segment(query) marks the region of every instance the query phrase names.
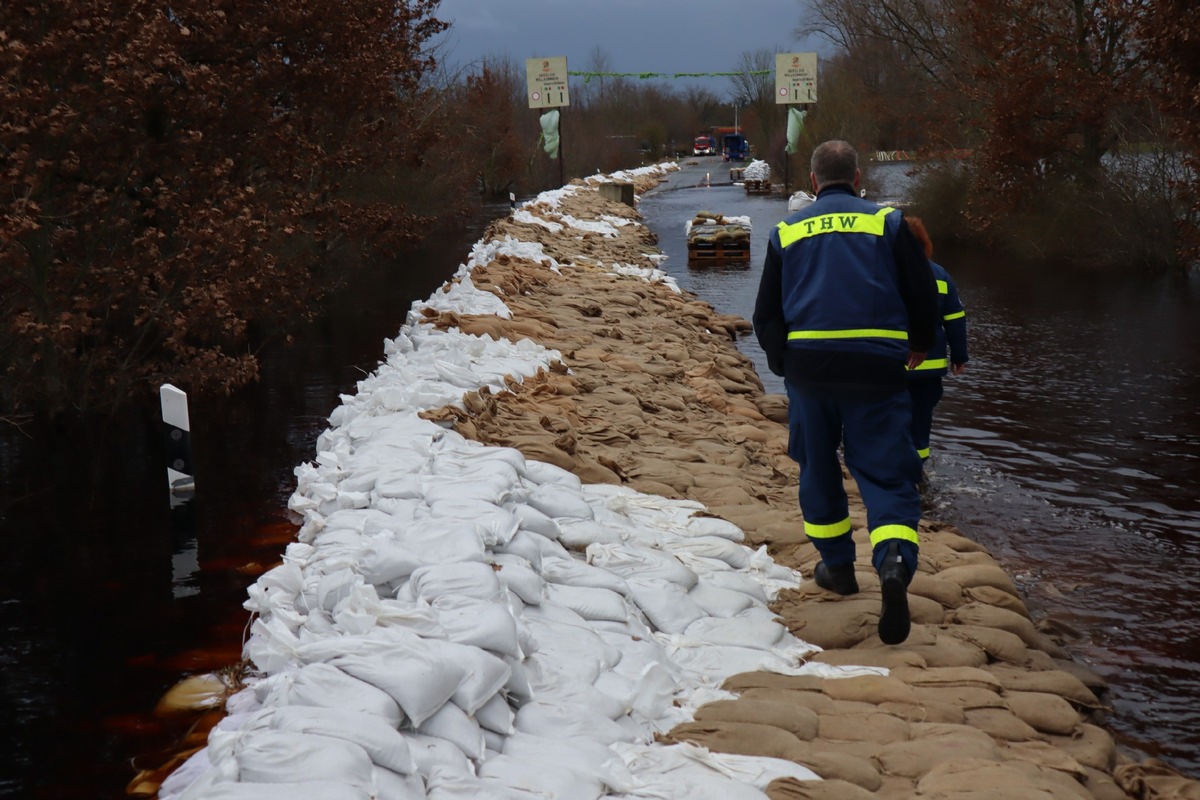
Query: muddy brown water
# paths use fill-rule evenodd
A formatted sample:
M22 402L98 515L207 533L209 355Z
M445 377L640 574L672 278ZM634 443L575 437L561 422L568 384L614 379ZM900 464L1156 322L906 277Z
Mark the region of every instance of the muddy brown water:
M169 507L157 418L129 418L66 435L52 448L0 427L0 525L5 551L0 568L0 798L121 798L137 768L157 766L194 719L163 719L152 712L163 693L183 675L219 668L237 660L243 633L245 589L295 535L285 507L294 486L293 467L312 458L315 441L343 393L374 368L409 307L452 275L489 219L506 213L506 206L491 208L463 232L443 237L336 297L327 316L292 347L271 350L259 384L229 401L192 403L198 496L173 512ZM962 378L949 380L934 432L936 467L928 513L947 520L992 549L1031 597L1036 612L1076 635L1068 641L1076 656L1113 683L1111 726L1130 752L1158 756L1194 777L1200 773L1200 621L1194 613L1200 593L1200 501L1195 490L1200 454L1200 280L1053 276L969 254L937 253L957 280L970 314L973 364ZM681 171L643 199L640 209L669 257L663 268L724 313L750 316L766 233L787 212L781 197L750 196L728 183L728 166L713 158ZM696 270L687 267L682 225L697 209L752 216L752 261L744 269ZM755 361L768 391L782 391L750 336L738 344Z

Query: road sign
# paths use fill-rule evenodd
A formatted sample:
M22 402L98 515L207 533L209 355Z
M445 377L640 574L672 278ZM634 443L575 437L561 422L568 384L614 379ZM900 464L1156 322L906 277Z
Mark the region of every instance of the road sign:
M527 93L530 108L547 108L569 106L568 78L566 57L547 57L526 59Z
M777 104L815 103L817 99L817 53L778 53L776 58L775 99Z

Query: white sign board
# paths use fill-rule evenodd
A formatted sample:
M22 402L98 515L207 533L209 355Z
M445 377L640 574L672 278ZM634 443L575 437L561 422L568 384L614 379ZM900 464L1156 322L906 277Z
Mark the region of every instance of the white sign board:
M545 108L569 106L567 62L566 57L547 57L526 59L527 93L530 108Z
M775 98L777 104L792 104L815 103L817 99L817 53L793 53L789 54L779 53L776 57Z

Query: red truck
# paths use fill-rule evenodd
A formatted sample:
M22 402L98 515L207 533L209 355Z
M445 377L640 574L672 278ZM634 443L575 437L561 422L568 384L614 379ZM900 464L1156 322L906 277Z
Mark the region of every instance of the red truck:
M694 138L693 154L697 156L706 155L714 155L716 151L715 143L712 137L708 135L701 135Z

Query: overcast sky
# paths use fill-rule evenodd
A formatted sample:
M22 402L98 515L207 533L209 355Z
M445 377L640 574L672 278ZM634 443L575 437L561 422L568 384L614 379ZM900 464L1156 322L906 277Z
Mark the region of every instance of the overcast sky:
M604 52L612 72L726 72L738 68L743 53L763 49L780 52L820 52L825 45L820 39L796 40L794 32L806 10L806 0L443 0L436 16L453 24L445 39L443 59L448 65L466 65L486 57L508 57L523 69L525 59L565 55L569 72L589 70L596 47ZM730 93L729 78L709 78L695 82L721 96ZM672 85L684 83L683 79L670 79Z

